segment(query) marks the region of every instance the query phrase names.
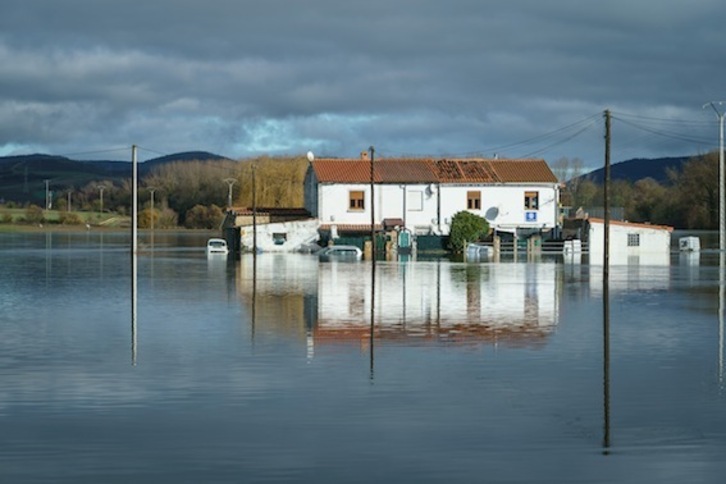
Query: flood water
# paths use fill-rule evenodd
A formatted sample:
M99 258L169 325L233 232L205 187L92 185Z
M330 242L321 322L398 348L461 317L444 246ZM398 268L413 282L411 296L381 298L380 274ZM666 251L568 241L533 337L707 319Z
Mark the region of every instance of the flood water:
M138 259L137 317L132 319L129 234L92 232L0 235L0 482L146 483L253 482L573 482L723 482L726 477L726 392L724 380L722 304L717 253L706 251L691 256L674 253L668 266L631 265L610 268L608 353L605 360L602 267L555 256L468 264L446 260L377 262L373 281L369 262L320 262L313 255L245 255L238 261L206 257L203 247L208 234L172 233L143 234Z

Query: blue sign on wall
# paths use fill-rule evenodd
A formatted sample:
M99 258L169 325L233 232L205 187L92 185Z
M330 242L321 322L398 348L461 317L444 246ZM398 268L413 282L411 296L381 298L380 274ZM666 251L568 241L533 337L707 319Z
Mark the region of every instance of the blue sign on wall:
M525 221L528 222L537 222L537 212L533 211L527 211L529 212L525 212Z

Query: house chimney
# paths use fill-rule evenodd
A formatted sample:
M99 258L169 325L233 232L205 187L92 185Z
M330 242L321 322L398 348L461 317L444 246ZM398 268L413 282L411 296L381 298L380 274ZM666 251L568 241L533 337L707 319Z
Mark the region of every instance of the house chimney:
M369 159L369 155L368 151L361 151L360 156L361 160L366 161L370 160Z

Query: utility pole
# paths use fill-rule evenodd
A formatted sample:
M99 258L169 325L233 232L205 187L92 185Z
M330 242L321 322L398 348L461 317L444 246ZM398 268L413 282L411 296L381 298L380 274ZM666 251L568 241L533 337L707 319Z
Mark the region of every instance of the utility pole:
M72 211L71 202L71 193L70 189L67 195L68 200L67 207L67 211L70 213Z
M46 179L44 180L45 184L45 209L48 210L51 208L50 201L49 183L50 179Z
M708 104L713 109L719 121L719 168L718 172L719 184L719 305L718 309L719 327L719 380L722 384L723 376L724 346L724 294L726 290L725 284L726 258L726 209L724 179L726 174L724 171L724 117L725 113L717 108L716 105L722 106L725 101L707 103L702 107L705 108Z
M150 226L152 233L154 229L155 210L154 212L154 197L155 187L148 187L148 189L150 193L150 209L151 215Z
M605 110L604 114L605 118L605 155L604 178L604 195L603 199L604 219L604 257L603 261L604 267L604 278L607 278L609 274L609 231L610 217L609 196L610 174L610 153L611 131L611 115L609 110Z
M609 384L610 366L610 357L609 330L610 318L609 295L609 235L610 217L609 196L610 174L611 113L605 109L605 157L603 206L604 210L604 245L603 268L603 378L604 386L603 390L604 408L604 427L603 446L607 451L610 446L610 388Z
M103 213L103 195L105 188L105 186L101 185L99 185L98 188L100 192L100 212Z
M228 184L228 196L227 207L230 208L232 207L233 193L233 186L237 181L236 179L232 178L225 178L223 181Z
M252 198L253 220L253 256L256 262L257 248L257 210L256 187L256 163L253 163L252 168Z
M138 282L137 283L138 267L138 188L138 174L137 151L136 145L132 145L132 202L131 241L132 245L131 250L131 299L132 301L131 314L132 325L131 330L132 364L136 366L137 352L137 304Z
M726 102L722 101L706 103L703 107L710 106L714 111L719 121L719 168L718 172L719 182L719 251L723 253L726 249L726 209L724 179L724 117L725 113L719 110L716 105L721 106Z
M374 198L374 160L375 150L373 146L369 146L370 160L370 187L371 197L370 201L371 215L371 244L372 260L375 264L376 254L375 227L375 205Z

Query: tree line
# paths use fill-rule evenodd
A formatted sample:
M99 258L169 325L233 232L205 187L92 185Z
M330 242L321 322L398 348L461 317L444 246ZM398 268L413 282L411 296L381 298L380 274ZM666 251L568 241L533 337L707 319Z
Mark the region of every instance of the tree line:
M215 229L219 227L224 215L224 207L228 205L231 184L233 206L251 208L253 204L253 187L256 194L256 206L261 207L303 207L303 183L308 164L307 157L263 157L238 160L199 160L171 162L157 167L146 176L140 179L138 188L139 228L149 228L152 224L156 228L171 228L178 227ZM62 212L108 212L120 215L129 215L131 210L132 182L130 178L117 182L106 180L95 180L84 185L54 192L50 207L27 206L25 221L31 223L41 223L44 208L50 208ZM69 215L59 217L64 222L82 221ZM13 208L14 204L8 203L4 207Z
M694 157L687 161L680 170L667 169L667 183L660 183L652 178L646 178L635 181L617 180L610 183L610 207L622 207L625 220L633 222L645 222L672 226L677 228L713 230L718 228L718 153L714 152ZM577 173L572 174L582 165L577 161L565 160L553 164L553 170L559 177L571 174L562 193L563 205L569 206L574 210L582 207L585 211L603 206L604 187Z
M220 226L228 200L230 183L232 183L232 206L252 208L254 190L257 207L273 207L296 208L303 206L304 177L309 163L305 157L262 157L239 160L201 160L172 162L157 167L139 182L139 226L161 228L185 227L214 229ZM716 229L718 225L718 152L691 158L680 170L668 170L668 182L660 183L650 177L635 181L616 180L611 183L610 192L611 207L622 207L625 219L634 222L646 222L690 229ZM94 181L71 191L72 211L100 211L126 215L130 213L132 188L130 178L117 183L107 180ZM580 160L563 158L551 164L553 171L563 183L562 202L573 210L581 207L586 210L602 206L603 186L594 182L581 173L583 165ZM53 209L68 211L68 191L54 193ZM31 216L38 218L35 209ZM72 216L63 220L75 220Z

